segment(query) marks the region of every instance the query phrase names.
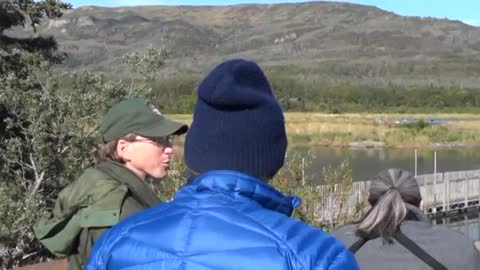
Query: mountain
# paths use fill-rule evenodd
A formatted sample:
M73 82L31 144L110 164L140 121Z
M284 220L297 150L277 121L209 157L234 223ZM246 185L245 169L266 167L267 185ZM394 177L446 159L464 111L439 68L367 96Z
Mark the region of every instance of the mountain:
M403 81L409 80L436 83L460 83L467 86L478 87L480 80L480 28L467 25L461 22L442 19L400 16L375 7L344 3L320 2L307 2L290 4L215 6L148 6L115 8L83 7L67 11L61 19L44 22L40 29L40 34L54 35L70 57L61 68L67 70L78 70L87 69L108 74L126 74L124 67L120 65L123 54L144 49L149 45L170 48L171 55L165 73L203 73L224 58L244 57L256 60L272 72L285 72L324 79L340 80Z

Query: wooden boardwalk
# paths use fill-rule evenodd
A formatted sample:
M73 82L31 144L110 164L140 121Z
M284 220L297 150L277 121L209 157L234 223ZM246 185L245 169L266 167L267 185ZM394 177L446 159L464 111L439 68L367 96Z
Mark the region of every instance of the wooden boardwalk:
M425 213L432 216L455 214L466 211L469 209L476 209L480 208L480 170L472 170L468 171L459 171L422 175L418 175L417 178L424 203ZM338 198L341 193L341 186L335 186L333 190L325 186L318 186L317 190L324 194L323 199L318 208L319 220L324 221L331 221L341 211L353 211L362 202L366 202L370 181L354 182L351 190L347 195L344 205L341 205Z
M478 208L480 205L480 170L467 171L449 172L417 176L417 179L421 188L422 197L424 201L426 213L431 215L446 214L453 212L465 211L470 208Z

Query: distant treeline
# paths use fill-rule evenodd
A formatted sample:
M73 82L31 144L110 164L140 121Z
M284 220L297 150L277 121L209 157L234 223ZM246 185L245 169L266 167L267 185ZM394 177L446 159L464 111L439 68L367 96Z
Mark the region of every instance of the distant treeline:
M373 85L357 83L336 83L307 80L303 81L295 77L276 76L269 74L269 79L275 94L285 111L311 111L333 113L364 112L420 113L447 112L469 113L480 112L480 90L464 88L426 85L397 85L392 83L380 85ZM169 113L192 113L195 100L195 90L203 77L196 75L188 75L190 76L163 78L152 83L153 92L164 112Z

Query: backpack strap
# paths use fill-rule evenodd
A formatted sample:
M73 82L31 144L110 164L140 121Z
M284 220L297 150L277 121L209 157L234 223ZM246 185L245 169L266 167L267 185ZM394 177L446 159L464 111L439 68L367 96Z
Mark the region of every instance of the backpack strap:
M354 254L367 242L370 240L367 238L360 238L360 239L353 243L349 248L350 252L352 252Z
M395 239L412 253L435 270L449 270L437 260L434 258L423 249L417 245L414 241L409 238L399 230L398 230L396 234L394 235L394 239Z
M444 265L434 258L418 245L399 230L398 230L394 236L394 239L398 241L402 245L413 254L435 270L448 270ZM361 238L353 243L348 249L354 254L366 243L371 239L365 238Z

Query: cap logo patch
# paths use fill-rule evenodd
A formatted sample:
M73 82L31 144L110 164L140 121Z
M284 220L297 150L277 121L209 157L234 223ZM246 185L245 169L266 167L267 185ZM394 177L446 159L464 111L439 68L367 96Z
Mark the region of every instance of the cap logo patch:
M163 114L152 104L148 102L147 101L147 105L151 111L161 116L163 116Z

